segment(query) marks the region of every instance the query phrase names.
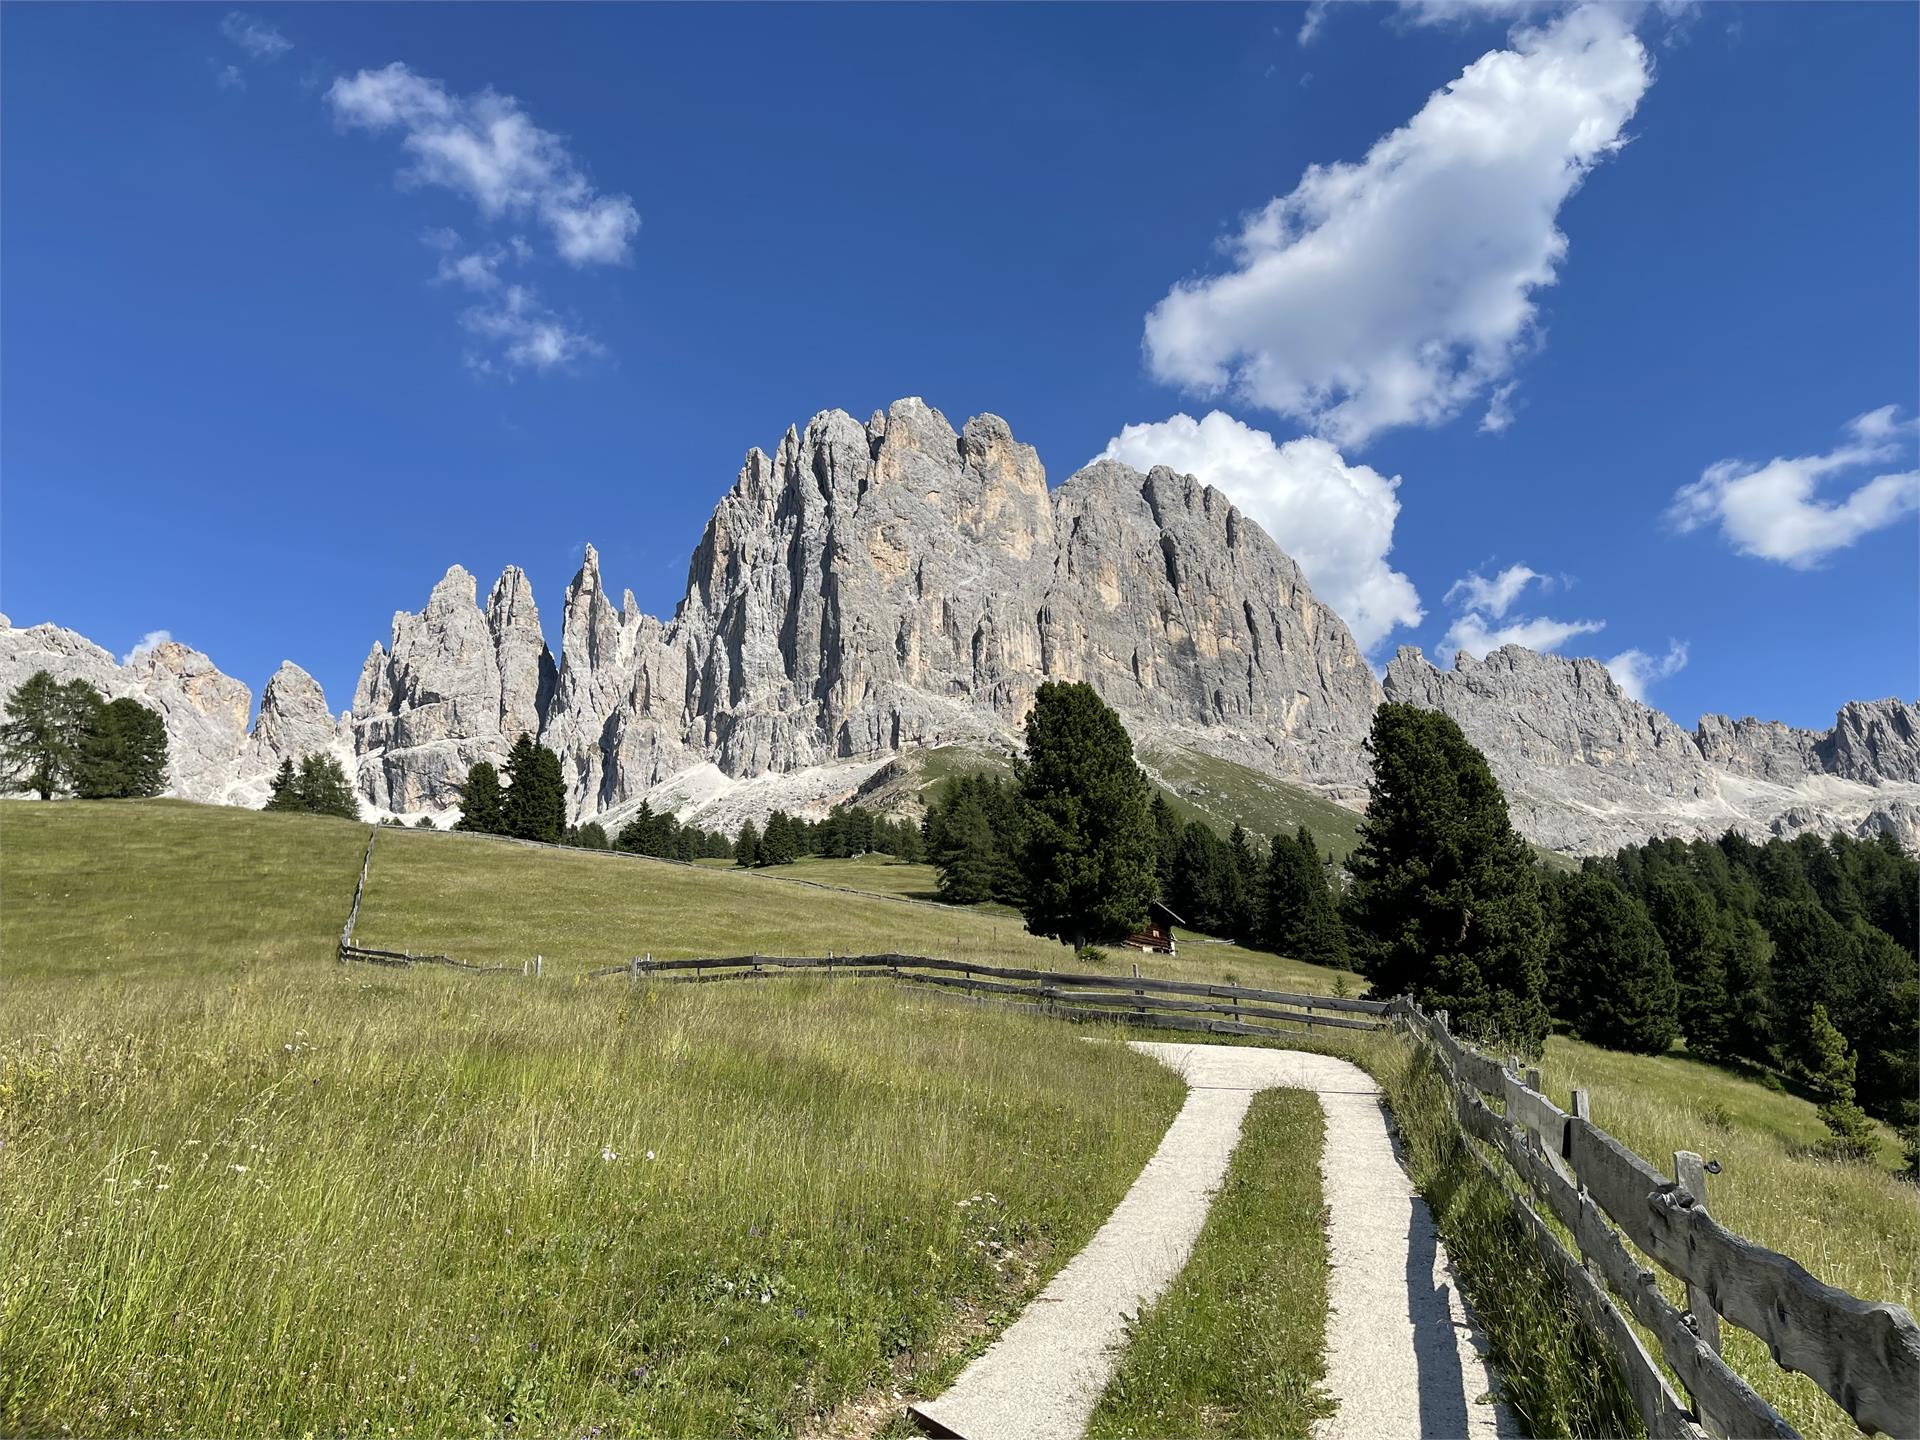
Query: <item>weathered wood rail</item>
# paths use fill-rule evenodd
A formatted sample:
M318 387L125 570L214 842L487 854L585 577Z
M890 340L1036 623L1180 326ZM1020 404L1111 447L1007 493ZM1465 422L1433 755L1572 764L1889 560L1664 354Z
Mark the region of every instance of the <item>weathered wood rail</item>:
M586 979L622 978L653 983L699 983L725 979L760 979L809 974L826 978L883 978L1014 1004L1035 1006L1066 1018L1111 1021L1150 1027L1258 1037L1317 1029L1384 1030L1386 1003L1210 983L1113 974L1040 971L901 954L810 957L756 955L670 960L642 957L587 972ZM510 965L481 965L447 956L373 949L342 939L339 959L389 966L432 964L485 973L539 973Z
M1740 1237L1714 1220L1707 1208L1700 1157L1677 1151L1671 1178L1591 1122L1584 1092L1573 1092L1574 1113L1563 1112L1541 1092L1536 1071L1525 1077L1451 1036L1443 1020L1402 999L1391 1003L1394 1022L1439 1059L1463 1131L1499 1159L1469 1145L1477 1161L1501 1185L1548 1267L1561 1277L1579 1311L1612 1352L1651 1437L1746 1436L1794 1437L1798 1434L1718 1353L1721 1318L1759 1336L1781 1367L1808 1375L1862 1428L1909 1440L1920 1435L1920 1327L1900 1305L1865 1301L1819 1281L1795 1260ZM1628 1314L1650 1334L1692 1403L1683 1402L1627 1320ZM1688 1311L1668 1300L1641 1253L1687 1286ZM1535 1202L1571 1237L1571 1245L1543 1217Z

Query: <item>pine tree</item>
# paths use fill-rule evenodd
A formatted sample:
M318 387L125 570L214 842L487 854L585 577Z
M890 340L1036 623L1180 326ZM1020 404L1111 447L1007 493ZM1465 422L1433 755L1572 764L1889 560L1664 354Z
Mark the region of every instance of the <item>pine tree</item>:
M1030 932L1057 937L1075 946L1130 933L1142 923L1155 892L1156 835L1148 804L1148 784L1133 756L1131 741L1117 715L1084 683L1043 682L1026 724L1026 752L1017 774L1025 916Z
M569 843L580 848L603 850L610 848L609 839L603 826L596 822L588 822L570 831Z
M503 833L517 838L558 844L565 826L565 802L564 783L558 757L523 733L511 748L506 767L509 782L502 808Z
M1380 999L1408 992L1426 1008L1450 1010L1456 1029L1533 1055L1540 1051L1549 1025L1543 998L1546 930L1532 853L1510 824L1506 802L1484 758L1449 717L1408 704L1389 703L1376 710L1369 744L1374 770L1358 847L1348 863L1353 877L1350 905L1373 994Z
M361 818L359 801L338 760L330 753L314 752L303 756L294 783L298 809L311 813L353 820Z
M1819 1103L1818 1114L1830 1133L1830 1138L1821 1144L1821 1150L1834 1158L1855 1161L1872 1159L1877 1152L1877 1136L1872 1122L1855 1102L1854 1088L1856 1059L1838 1028L1834 1026L1824 1005L1814 1004L1806 1026L1807 1049L1802 1064Z
M1677 987L1660 934L1641 905L1598 868L1570 877L1560 909L1555 946L1566 989L1553 997L1555 1013L1568 1020L1579 1036L1603 1047L1657 1055L1669 1049L1679 1032Z
M757 864L761 866L787 865L795 863L798 853L798 841L792 819L784 811L775 810L768 818L761 840Z
M938 841L930 856L938 875L938 887L941 898L955 904L976 904L992 899L1000 858L990 819L974 788L962 788L943 809L936 830Z
M1175 892L1176 861L1183 829L1165 794L1156 789L1149 807L1155 835L1156 849L1155 869L1159 896L1170 904Z
M1227 934L1238 943L1251 946L1257 943L1260 912L1260 877L1264 867L1255 857L1252 841L1244 827L1236 821L1231 830L1227 844L1228 863L1233 875Z
M168 744L164 723L159 713L133 699L124 697L102 705L90 706L91 713L84 723L72 780L77 796L90 799L143 798L159 795L165 786Z
M1729 1008L1725 953L1725 933L1711 897L1682 873L1669 871L1654 876L1645 887L1647 911L1661 937L1677 984L1679 1024L1690 1051L1712 1058L1729 1054Z
M1277 835L1271 848L1263 887L1262 941L1278 953L1317 964L1345 967L1352 962L1332 889L1311 834L1303 825L1295 836Z
M749 868L759 865L760 836L758 831L751 820L743 821L734 846L734 856L736 867Z
M294 811L300 808L297 787L297 779L293 759L284 758L270 785L269 797L263 808L270 811Z
M58 683L50 672L41 669L10 693L5 708L8 720L0 726L0 781L6 789L31 791L44 801L73 788L85 734L104 701L97 690L82 679Z
M461 831L489 834L504 833L504 795L497 770L490 762L480 761L470 766L465 782L458 788L462 813L454 828Z
M1245 900L1229 848L1206 823L1196 820L1185 826L1175 858L1172 908L1189 927L1212 935L1229 937Z

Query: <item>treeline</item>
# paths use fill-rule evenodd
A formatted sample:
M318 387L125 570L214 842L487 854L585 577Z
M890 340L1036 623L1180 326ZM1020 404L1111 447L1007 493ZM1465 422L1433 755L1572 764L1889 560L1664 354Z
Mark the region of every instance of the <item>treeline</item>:
M45 801L65 794L85 799L142 798L160 795L166 785L168 742L162 717L152 709L126 696L109 702L96 687L82 679L58 682L49 671L39 670L11 691L4 706L8 718L0 727L0 781L7 790L32 792Z
M826 818L813 822L776 810L768 817L764 830L744 822L730 850L737 866L755 868L794 863L799 857L848 858L873 853L886 854L905 861L918 861L923 854L919 829L910 822L888 820L861 806L835 806Z
M1338 910L1338 875L1305 826L1264 846L1237 823L1226 840L1202 821L1181 822L1164 795L1155 791L1147 809L1152 835L1153 894L1190 929L1320 964L1344 966L1351 962ZM1017 784L986 773L955 776L929 805L923 829L927 858L935 865L941 898L961 905L990 900L1019 908L1026 900L1021 806Z
M1806 836L1757 844L1731 831L1716 841L1658 840L1627 848L1554 881L1553 991L1557 1013L1579 1034L1623 1048L1656 1051L1683 1037L1690 1052L1774 1069L1807 1085L1822 1101L1839 1150L1870 1145L1863 1123L1848 1124L1850 1103L1906 1129L1914 1127L1920 1075L1920 867L1888 834L1869 839Z

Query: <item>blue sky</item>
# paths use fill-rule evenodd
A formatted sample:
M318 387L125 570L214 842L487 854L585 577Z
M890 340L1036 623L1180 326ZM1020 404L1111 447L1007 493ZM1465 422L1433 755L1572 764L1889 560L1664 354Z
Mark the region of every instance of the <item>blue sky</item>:
M1623 10L1493 3L1435 13L1424 5L670 7L13 5L1 12L0 605L18 625L53 619L119 652L164 628L255 688L292 657L344 708L367 648L457 560L488 582L508 562L530 571L551 644L582 541L599 547L607 580L664 616L682 593L688 553L747 450L829 406L862 414L917 393L959 421L991 409L1037 448L1055 483L1103 451L1200 472L1265 521L1383 663L1398 643L1478 651L1510 635L1605 659L1685 725L1709 709L1825 726L1841 701L1920 689L1915 447L1920 10L1908 5L1774 4Z

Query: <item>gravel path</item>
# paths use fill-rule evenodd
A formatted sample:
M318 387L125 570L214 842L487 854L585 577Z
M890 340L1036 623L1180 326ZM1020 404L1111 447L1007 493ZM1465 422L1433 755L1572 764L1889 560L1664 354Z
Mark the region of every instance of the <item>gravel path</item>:
M1132 1042L1185 1077L1190 1095L1151 1160L1107 1222L990 1348L967 1367L947 1393L913 1410L931 1432L971 1440L1074 1440L1082 1434L1118 1360L1127 1321L1162 1293L1183 1267L1221 1183L1254 1093L1271 1087L1315 1091L1327 1117L1322 1169L1331 1261L1326 1383L1340 1410L1316 1428L1316 1440L1456 1440L1517 1434L1504 1408L1491 1402L1492 1381L1427 1211L1398 1162L1375 1084L1362 1069L1330 1056L1257 1048Z

